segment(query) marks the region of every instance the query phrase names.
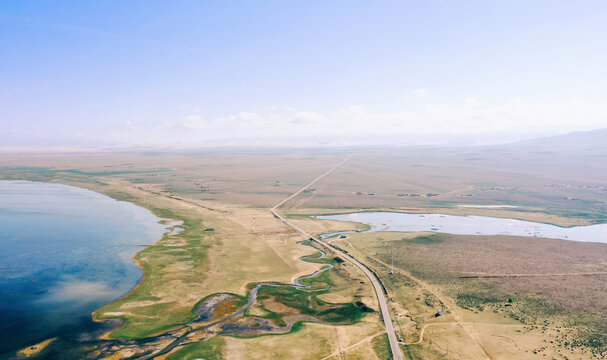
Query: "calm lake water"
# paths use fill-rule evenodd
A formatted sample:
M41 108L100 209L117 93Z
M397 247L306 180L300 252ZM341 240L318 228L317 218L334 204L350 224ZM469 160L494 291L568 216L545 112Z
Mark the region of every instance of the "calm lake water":
M362 212L349 214L318 216L316 218L334 220L359 222L367 224L373 228L369 231L400 231L404 232L429 231L465 235L511 235L553 238L579 241L607 243L607 224L603 224L565 228L549 224L539 223L510 219L479 216L459 216L435 214L415 214L384 212Z
M86 336L86 332L99 331L101 325L92 322L90 313L103 305L121 297L134 287L143 274L129 258L145 244L150 244L160 239L167 227L158 223L159 219L147 210L127 202L121 202L88 190L63 185L20 181L0 181L0 335L0 355L51 337Z

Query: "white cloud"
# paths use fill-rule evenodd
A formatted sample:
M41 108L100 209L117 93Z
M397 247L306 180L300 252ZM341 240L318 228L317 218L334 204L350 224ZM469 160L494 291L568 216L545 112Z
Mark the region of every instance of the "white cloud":
M199 115L188 115L181 119L181 121L175 124L174 127L177 128L181 127L188 130L195 130L204 129L205 127L205 123L203 117Z
M290 123L299 124L303 124L319 126L323 126L323 123L327 120L326 117L318 113L303 111L295 113Z
M227 116L207 119L200 114L189 113L176 121L170 121L152 126L145 126L141 120L134 131L133 123L127 123L123 128L112 135L115 140L131 144L135 141L140 144L167 144L198 145L223 143L248 144L268 144L282 142L292 143L296 139L304 141L320 141L339 145L349 141L355 144L372 139L380 143L407 143L420 144L454 140L459 138L475 136L478 142L506 142L536 135L547 135L579 130L589 130L607 126L607 111L605 107L589 104L580 99L575 99L562 103L530 103L518 98L496 105L486 105L473 98L463 100L462 105L427 104L420 110L388 113L377 113L370 111L364 105L353 105L341 108L331 113L322 113L285 106L267 107L260 112L241 112Z
M427 95L427 91L425 89L421 88L420 88L412 91L412 93L415 97L419 98L423 98Z
M465 106L468 107L475 107L480 105L479 101L475 98L467 98L465 101Z
M128 120L125 122L125 126L129 129L134 130L136 129L135 125L135 121L136 119L134 120Z

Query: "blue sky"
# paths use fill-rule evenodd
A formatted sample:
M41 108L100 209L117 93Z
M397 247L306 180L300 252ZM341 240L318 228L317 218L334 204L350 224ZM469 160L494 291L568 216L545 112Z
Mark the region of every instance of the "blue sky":
M0 11L0 146L181 144L199 146L223 143L305 143L346 144L450 142L470 137L488 142L500 142L539 135L607 127L607 2L601 1L264 1L189 1L167 2L139 1L55 1L2 1Z

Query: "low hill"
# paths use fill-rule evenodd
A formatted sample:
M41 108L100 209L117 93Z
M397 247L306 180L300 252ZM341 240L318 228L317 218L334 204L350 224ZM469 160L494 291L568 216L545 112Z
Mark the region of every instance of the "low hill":
M538 150L557 151L561 150L566 151L578 151L607 153L607 128L582 132L576 132L548 137L533 139L510 144L507 146L514 148L518 148Z

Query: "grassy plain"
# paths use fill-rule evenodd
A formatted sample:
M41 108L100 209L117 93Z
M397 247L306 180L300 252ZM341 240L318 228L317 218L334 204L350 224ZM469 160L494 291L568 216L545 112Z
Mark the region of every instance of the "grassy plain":
M422 233L377 232L362 234L351 234L345 239L336 238L332 243L364 260L379 274L388 290L391 305L398 321L398 327L414 358L446 356L458 357L503 359L512 358L602 358L606 355L607 321L604 311L607 305L604 295L607 288L607 244L577 242L564 240L503 236L470 236ZM392 252L394 256L395 273L389 276ZM443 315L436 318L437 309L442 309ZM476 348L476 355L471 355Z
M146 207L161 217L183 221L184 232L174 235L166 235L155 244L139 252L134 258L146 273L143 282L127 296L96 311L95 318L99 320L122 319L123 325L105 337L110 338L140 338L158 334L186 323L195 317L192 311L200 300L213 293L228 292L245 295L248 284L262 282L292 283L296 278L312 273L324 265L320 263L299 261L302 256L313 254L310 249L296 243L304 239L274 218L267 208L255 206L190 197L187 190L180 191L178 186L165 178L160 185L155 180L156 176L170 176L171 171L164 168L133 172L129 171L104 171L105 165L90 169L91 163L85 160L81 165L84 170L72 171L35 167L3 170L2 177L66 183L87 188ZM358 317L357 325L343 326L339 338L334 331L309 331L316 328L312 325L304 325L304 329L288 335L272 337L273 349L290 348L290 338L306 335L299 341L304 349L315 347L317 340L326 343L327 347L317 350L328 354L346 341L358 342L358 337L381 331L377 314L368 314L362 322ZM352 302L363 299L368 305L377 309L370 285L361 285L353 289L348 282L331 277L336 294L322 293L323 302ZM354 266L341 265L339 271L343 273L351 273L357 278L363 277ZM335 222L328 230L335 231L351 226ZM247 339L253 349L260 348L254 343L267 341L262 338ZM148 176L152 181L144 182L131 176ZM233 353L226 344L225 357ZM301 358L307 358L305 351L300 351ZM304 341L315 341L306 345ZM264 358L263 352L257 358ZM332 317L329 311L325 316Z
M134 257L146 273L144 282L126 297L100 309L95 314L98 319L123 319L124 325L106 337L113 338L137 338L165 332L194 319L193 309L199 301L214 293L246 294L248 284L260 282L292 283L296 278L312 273L325 265L298 260L312 252L299 244L301 236L277 221L268 209L354 152L352 160L286 204L283 211L293 223L315 234L350 229L364 230L360 224L318 221L304 215L369 210L473 214L524 219L567 226L603 222L607 219L607 188L603 182L607 166L593 157L554 153L523 153L506 149L384 149L362 150L357 149L309 150L289 150L165 152L151 151L65 153L4 153L0 159L0 179L22 179L63 183L90 189L146 207L159 216L184 221L185 232L166 236ZM607 307L599 295L604 289L604 277L528 277L484 279L459 279L462 272L553 271L598 271L603 247L577 247L541 240L541 246L529 250L525 239L511 240L506 248L503 240L450 237L402 240L408 235L381 234L382 240L356 234L336 243L373 268L381 277L392 299L391 303L403 340L403 351L408 358L517 358L534 356L533 351L559 358L561 354L585 356L590 348L586 344L601 319L595 315ZM168 358L278 358L386 358L387 348L377 313L364 315L355 325L305 323L292 333L248 338L218 336L175 350ZM317 296L326 303L352 303L360 301L377 310L373 293L363 274L350 264L341 264L326 281L331 281L332 290ZM387 241L404 252L398 255L397 271L392 277L386 274ZM459 205L508 205L516 208L472 208ZM512 307L501 306L504 297L514 296ZM438 306L446 309L443 318L433 318ZM567 342L568 346L554 347L550 342ZM416 344L425 325L424 340ZM553 302L533 301L552 298ZM581 291L585 296L571 296ZM268 309L258 308L259 315Z
M569 225L607 220L607 190L604 180L607 166L598 154L574 154L551 151L523 152L501 148L467 149L359 149L327 150L320 149L261 151L213 150L193 152L119 152L3 154L0 164L2 176L37 179L83 180L117 178L136 184L155 185L164 192L178 194L191 199L265 208L272 206L349 155L355 154L350 160L329 177L323 179L311 189L289 202L288 206L294 209L318 209L337 210L378 209L412 211L446 211L459 214L470 213L519 218ZM488 208L461 208L457 205L490 205L494 204L511 205L519 208L492 209Z

